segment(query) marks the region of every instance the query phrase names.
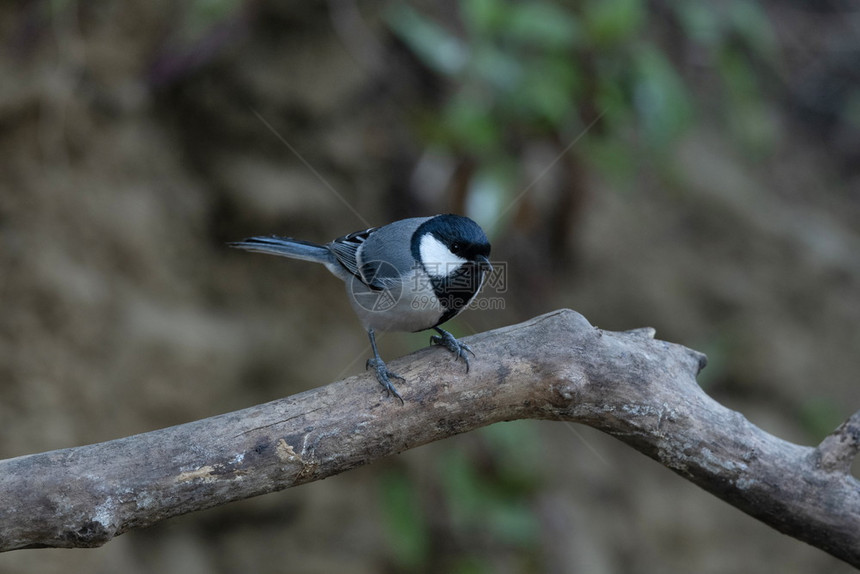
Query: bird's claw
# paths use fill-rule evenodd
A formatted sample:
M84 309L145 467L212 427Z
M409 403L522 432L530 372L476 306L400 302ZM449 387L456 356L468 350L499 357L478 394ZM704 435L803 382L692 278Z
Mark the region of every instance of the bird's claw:
M440 329L436 329L441 335L432 335L430 338L431 345L436 345L441 346L447 349L455 355L455 360L462 358L465 363L467 373L469 372L470 364L469 359L466 353L471 354L474 358L475 354L468 345L458 340L448 332Z
M403 399L394 386L390 379L393 378L405 382L405 378L389 370L386 364L381 359L371 358L367 360L366 369L373 368L376 372L376 376L378 381L389 395L393 395L401 401L401 404L405 404Z

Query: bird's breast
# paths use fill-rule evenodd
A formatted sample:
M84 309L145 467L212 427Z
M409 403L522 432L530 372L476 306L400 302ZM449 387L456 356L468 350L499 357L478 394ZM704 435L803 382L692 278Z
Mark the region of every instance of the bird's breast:
M430 278L420 269L414 269L396 281L388 281L384 289L373 289L357 279L347 282L347 290L352 306L365 328L371 328L378 331L398 331L413 332L428 329L438 324L445 311L436 295Z

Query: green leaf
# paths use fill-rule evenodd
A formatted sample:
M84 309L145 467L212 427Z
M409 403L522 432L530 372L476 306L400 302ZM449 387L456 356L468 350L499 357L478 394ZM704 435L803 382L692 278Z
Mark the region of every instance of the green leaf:
M855 129L860 129L860 89L855 89L847 96L846 101L842 108L842 112L841 116L846 123Z
M810 399L801 405L799 415L800 423L815 442L819 442L832 432L847 417L841 411L838 404L826 397L819 397Z
M520 83L523 73L521 60L517 56L490 45L478 45L474 52L474 59L470 66L474 71L474 75L489 84L489 88L499 92L509 92L515 90Z
M381 498L387 533L397 562L401 567L416 568L424 563L429 549L429 542L426 523L419 502L419 498L408 476L401 472L389 472L381 476Z
M495 536L506 543L526 547L532 545L538 538L540 530L539 524L531 508L524 504L509 504L498 504L490 508L489 515L487 520Z
M505 16L508 6L505 2L494 0L463 0L460 4L460 10L465 24L470 33L476 36L487 36L491 35L503 27Z
M671 65L661 52L650 47L639 52L636 62L637 72L637 80L634 89L634 103L640 123L647 138L653 143L659 145L666 145L686 127L692 115L692 103L683 82Z
M731 132L745 148L746 152L760 155L768 153L779 138L779 125L762 97L758 78L746 54L739 49L727 48L720 53L718 62L720 71L726 90L724 110L727 124Z
M631 40L641 27L645 19L645 9L642 0L592 0L586 5L584 17L586 30L589 36L595 44L604 46L623 43Z
M386 10L383 17L391 28L412 50L428 67L443 74L452 75L462 71L469 59L469 51L467 46L458 38L428 18L422 15L406 4L400 3L394 3Z
M543 2L525 2L518 4L511 5L505 23L505 35L510 38L523 44L551 49L558 49L571 48L579 44L583 36L582 27L579 21L570 10L563 9L557 5Z
M606 177L615 188L623 189L633 181L637 167L631 146L617 136L613 137L589 138L583 147L587 161Z
M529 72L523 83L519 96L520 108L526 112L526 119L533 121L537 118L547 121L551 126L556 126L575 109L577 97L580 89L578 72L567 58L543 58L529 67Z
M778 41L767 16L762 9L759 3L747 0L737 0L730 5L729 17L734 29L758 55L767 57L774 56L777 51Z
M701 3L684 1L673 4L683 30L692 39L696 42L706 46L715 46L721 41L724 35L724 22L716 15L713 5Z
M484 98L482 94L461 92L451 99L445 109L443 119L445 127L445 131L457 146L462 147L465 151L478 155L483 155L496 148L500 139L499 126L496 119L492 116L490 110L492 103Z

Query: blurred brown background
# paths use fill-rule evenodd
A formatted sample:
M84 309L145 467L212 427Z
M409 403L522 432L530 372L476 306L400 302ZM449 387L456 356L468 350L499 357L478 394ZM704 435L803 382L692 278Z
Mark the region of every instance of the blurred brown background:
M815 444L860 405L856 374L860 342L860 13L852 2L700 2L625 0L517 3L488 0L434 3L356 2L298 3L228 0L132 3L21 0L0 6L0 458L107 440L265 402L361 371L370 349L338 281L320 266L233 251L224 243L254 234L280 234L320 241L406 216L453 211L468 214L485 227L507 272L502 309L468 312L450 325L457 336L510 324L559 307L573 307L602 329L656 327L659 336L709 353L701 383L708 392L768 431L801 444ZM847 565L758 523L609 437L579 426L518 421L443 441L325 481L173 520L122 536L97 550L24 550L0 555L0 572L493 572L849 572ZM427 344L427 334L384 336L380 351L389 359Z

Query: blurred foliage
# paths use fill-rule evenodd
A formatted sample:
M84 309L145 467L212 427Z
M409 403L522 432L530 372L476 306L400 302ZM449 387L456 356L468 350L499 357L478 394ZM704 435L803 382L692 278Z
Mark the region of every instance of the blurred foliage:
M211 32L213 28L232 18L243 8L245 0L192 0L183 7L183 25L179 28L182 34L182 39L187 42L199 40Z
M676 0L579 0L567 2L495 0L461 0L453 14L449 6L392 2L383 15L389 28L442 85L442 96L416 115L416 128L434 151L474 163L478 167L470 179L466 202L469 215L482 214L481 225L496 221L527 182L523 170L524 147L530 140L548 141L559 154L572 153L620 187L632 181L643 165L658 171L684 133L705 111L722 124L747 154L767 154L778 136L760 80L762 69L770 68L778 55L776 39L761 5L752 0L734 0L723 3L689 3ZM472 542L479 531L505 548L535 547L540 529L529 503L539 478L524 459L538 442L532 437L514 436L528 426L496 425L479 434L492 456L492 473L470 453L453 450L446 453L438 468L452 538ZM491 571L468 553L462 557L462 571ZM809 414L809 424L817 426L830 417L814 408ZM427 530L409 524L399 535L427 536ZM399 550L417 548L432 552L427 542L410 541ZM709 374L719 375L722 355L716 352Z
M817 444L836 429L847 417L844 408L827 397L814 397L802 402L798 416L801 426L809 436L812 443Z
M843 118L846 124L850 125L854 128L860 130L860 90L854 92L850 95L843 111Z
M397 565L401 568L415 570L426 561L429 545L429 536L425 518L420 506L420 496L415 487L415 483L404 473L392 470L380 476L381 494L381 502L390 543Z
M697 111L691 87L679 69L694 57L695 65L710 70L720 82L719 110L741 143L763 153L776 136L775 125L767 112L757 80L756 63L770 61L776 53L776 41L762 8L752 0L702 4L667 0L655 4L639 0L581 0L569 2L517 2L510 0L461 0L456 20L426 13L407 3L391 3L385 17L389 27L429 70L445 80L451 91L438 110L426 110L417 125L429 144L456 157L469 157L479 165L477 181L509 182L494 192L509 196L516 190L504 189L522 180L509 172L517 169L522 139L549 138L561 148L582 137L574 149L594 167L617 180L631 177L640 160L660 161L692 121Z
M383 511L395 562L400 569L415 571L434 562L430 556L442 561L445 571L462 572L493 572L492 565L486 562L488 547L521 565L520 570L532 570L536 559L534 553L540 537L540 527L532 502L541 485L540 443L532 425L527 420L494 425L480 430L458 444L462 448L451 448L442 453L434 466L436 472L428 479L434 487L420 491L413 486L417 483L427 483L428 477L418 481L409 476L406 468L386 472L381 482ZM444 524L447 542L455 541L456 551L434 547L428 523Z
M535 452L534 444L537 440L525 431L527 426L508 423L495 425L482 430L479 435L485 449L482 457L471 456L461 450L450 450L445 453L440 468L440 479L453 526L465 538L472 532L483 532L506 545L527 547L534 542L537 536L537 525L528 503L528 496L534 492L539 482L535 472L538 460L530 464L526 455ZM480 465L476 462L483 459L486 464Z

